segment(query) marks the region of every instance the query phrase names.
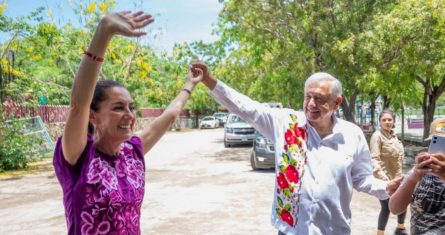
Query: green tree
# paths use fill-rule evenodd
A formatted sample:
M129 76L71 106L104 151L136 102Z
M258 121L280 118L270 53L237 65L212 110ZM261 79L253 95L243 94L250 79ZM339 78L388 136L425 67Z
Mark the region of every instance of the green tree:
M445 90L445 17L443 13L444 2L436 0L417 1L413 0L401 1L391 12L375 16L373 27L362 37L369 42L366 52L372 59L373 66L369 66L368 75L371 79L367 80L371 83L370 89L377 88L382 95L394 100L400 98L399 103L411 104L415 106L421 106L424 114L424 138L429 135L429 126L433 119L438 100Z
M99 20L108 12L113 10L116 4L114 0L99 0L86 3L83 1L71 1L72 7L78 19L77 23L62 23L53 14L56 10L41 8L27 17L16 19L3 17L2 31L13 31L15 36L1 46L17 53L14 70L4 59L7 71L13 71L16 76L2 91L6 91L8 95L13 95L15 101L22 103L28 101L17 94L26 94L30 103L35 104L44 96L49 104L68 104L73 78L82 57L83 51L88 43ZM118 81L127 87L135 100L137 107L165 107L180 91L185 81L190 63L196 58L188 45L178 45L173 56L168 56L164 53L158 54L145 42L144 38L132 40L121 37L114 37L105 56L105 62L100 74L100 79L109 79ZM216 104L206 93L196 92L192 97L189 106L194 113L210 112L215 110ZM195 48L204 48L202 45Z
M252 87L250 93L260 94L264 97L275 98L257 89L267 84L278 97L287 97L280 102L300 108L302 103L303 82L312 73L316 71L326 71L332 73L341 80L344 88L344 101L342 105L342 109L346 119L354 121L354 107L356 98L362 91L361 87L357 86L357 82L365 73L363 65L354 59L359 52L357 44L349 44L347 50L341 46L352 36L358 35L370 27L370 23L374 14L390 10L394 1L356 1L352 0L334 1L319 0L311 1L259 1L249 2L237 0L226 1L220 17L219 30L231 51L224 65L228 69L222 74L233 78L250 77L244 81L236 80L239 87ZM345 50L348 54L345 58Z

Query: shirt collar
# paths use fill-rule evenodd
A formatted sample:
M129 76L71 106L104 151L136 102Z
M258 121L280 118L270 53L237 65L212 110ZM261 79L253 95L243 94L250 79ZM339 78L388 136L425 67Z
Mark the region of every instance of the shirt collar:
M318 148L322 140L319 135L315 128L307 121L305 120L306 129L311 129L306 132L311 134L308 134L313 136L311 138L309 135L309 138L316 142L311 143L313 144ZM333 126L332 133L324 138L324 140L335 139L336 139L336 134L341 133L341 128L338 124L339 122L336 116L334 115L332 115Z
M380 128L381 133L386 137L388 138L395 137L396 135L393 129L392 129L389 131L384 130L386 129Z

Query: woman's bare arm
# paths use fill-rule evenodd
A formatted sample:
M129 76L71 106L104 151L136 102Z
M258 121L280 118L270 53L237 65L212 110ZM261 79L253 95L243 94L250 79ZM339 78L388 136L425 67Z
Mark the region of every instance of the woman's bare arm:
M84 55L76 74L72 90L70 104L70 109L63 135L62 142L62 150L66 161L72 165L76 164L82 152L86 145L87 128L89 119L90 107L96 83L98 78L102 63L92 57L103 57L105 55L106 49L112 37L117 34L132 37L136 37L144 35L146 33L137 31L154 21L151 15L140 12L133 13L128 12L122 12L118 13L112 13L104 17L100 22L95 32L87 51L93 56Z

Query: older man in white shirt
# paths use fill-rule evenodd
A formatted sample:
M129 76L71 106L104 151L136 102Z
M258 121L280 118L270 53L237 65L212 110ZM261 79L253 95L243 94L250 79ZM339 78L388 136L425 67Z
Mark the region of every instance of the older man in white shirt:
M334 114L342 101L342 92L341 83L328 73L315 73L306 80L304 94L304 112L287 109L272 109L261 104L238 92L212 77L206 65L198 61L192 65L192 69L201 69L204 73L203 83L211 90L211 95L231 112L235 113L252 125L265 136L275 142L276 179L271 221L280 234L294 235L309 234L337 235L350 234L351 213L350 206L353 188L360 191L373 195L382 200L389 197L388 193L395 191L399 184L401 179L388 182L373 178L370 154L366 140L360 128L349 122L336 118Z

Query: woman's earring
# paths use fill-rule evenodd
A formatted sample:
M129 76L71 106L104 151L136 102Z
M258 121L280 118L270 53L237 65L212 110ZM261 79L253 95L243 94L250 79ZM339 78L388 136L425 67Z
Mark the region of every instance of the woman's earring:
M100 129L93 125L94 127L94 134L96 137L100 137L101 136L101 132Z

